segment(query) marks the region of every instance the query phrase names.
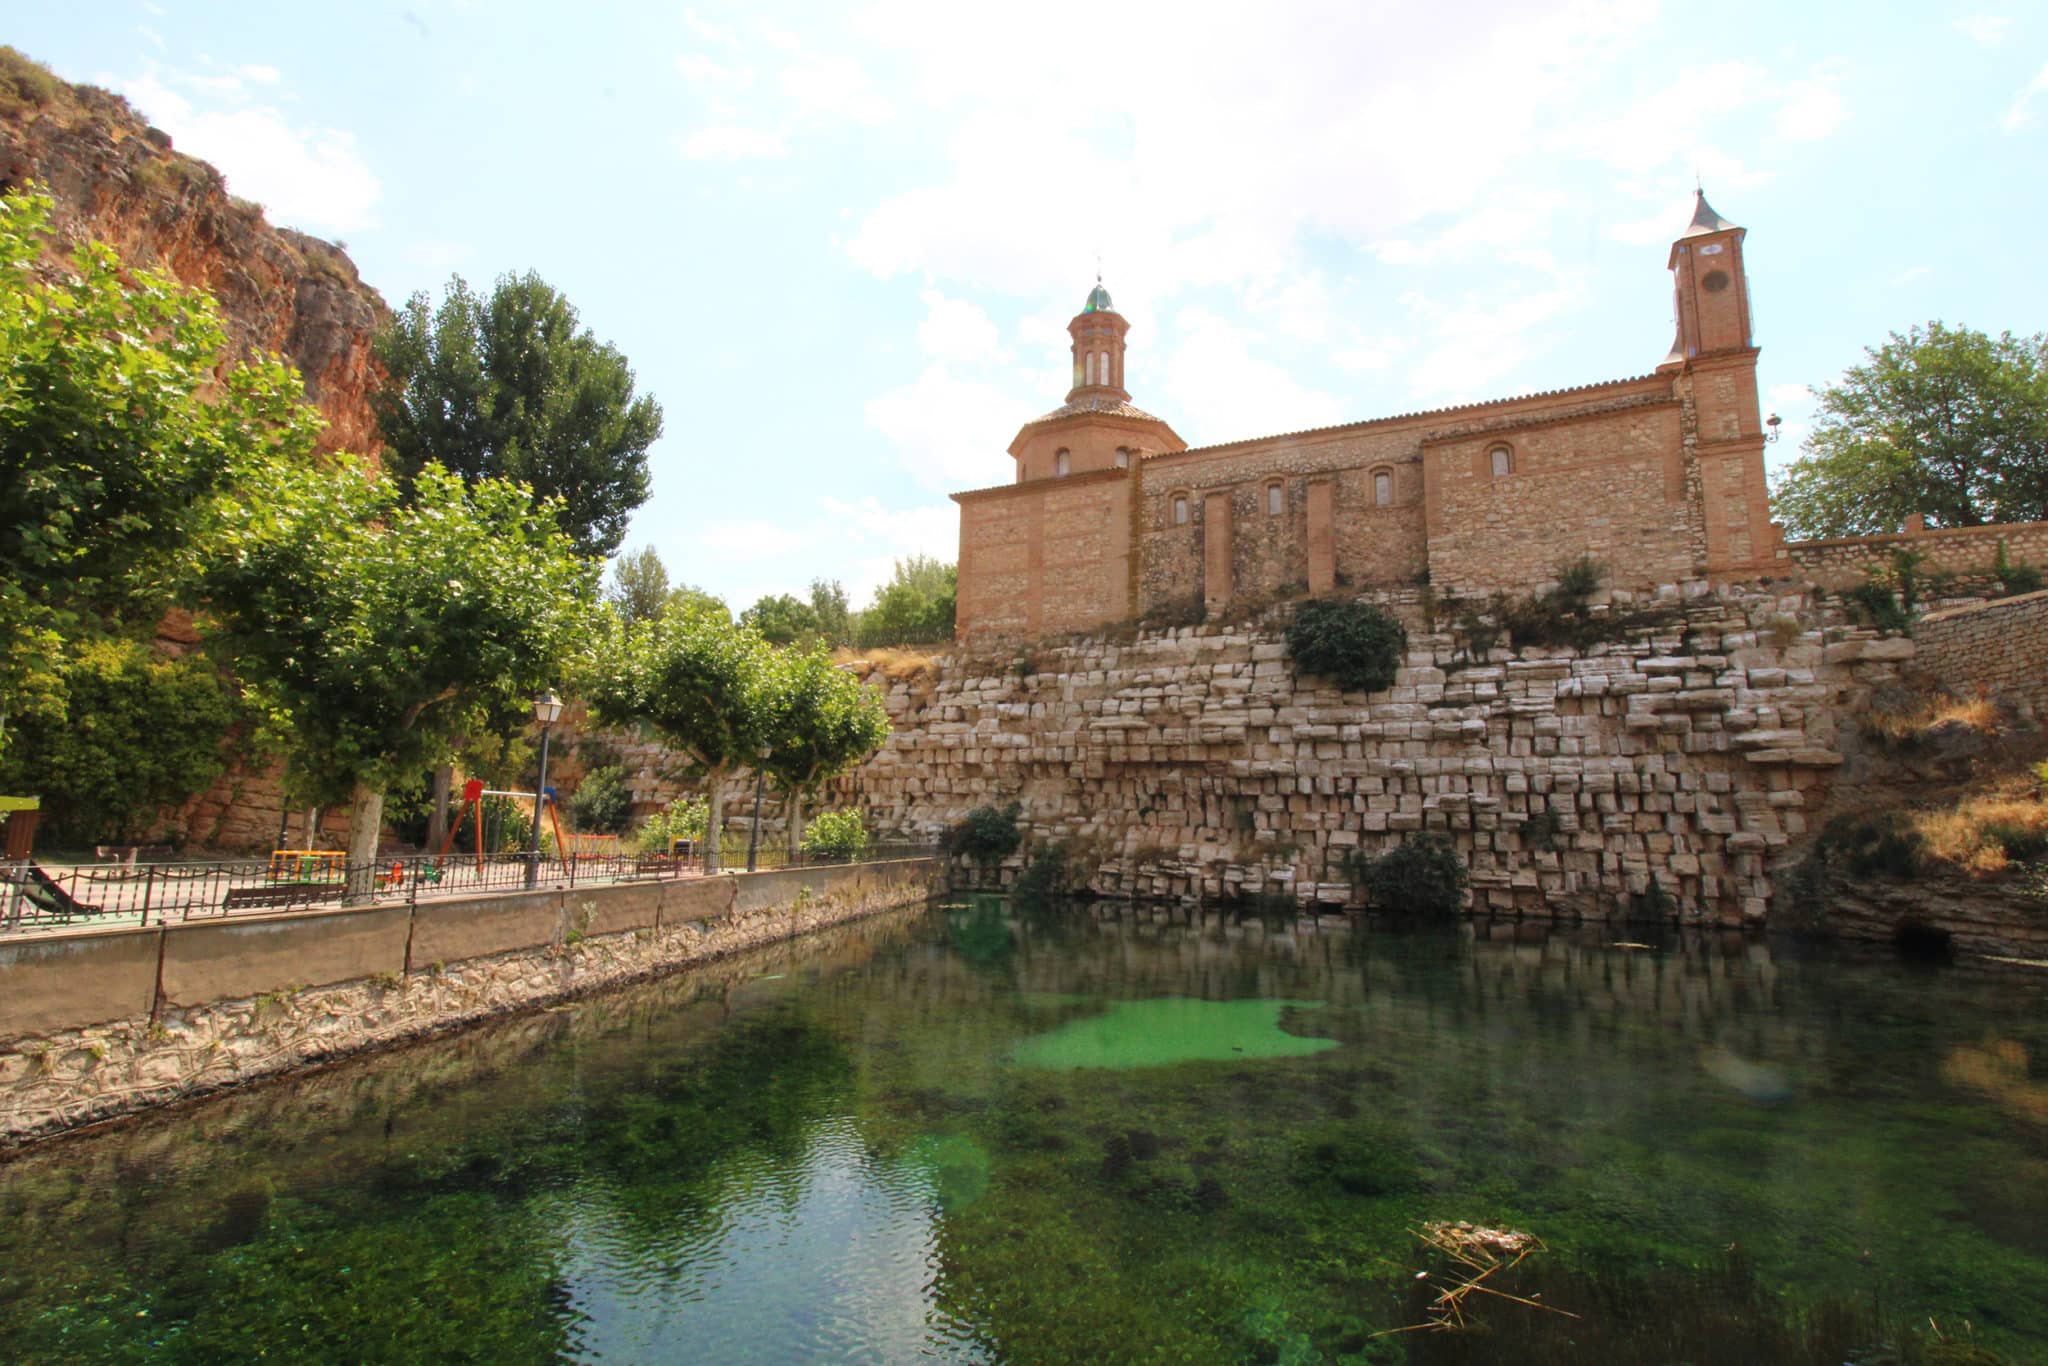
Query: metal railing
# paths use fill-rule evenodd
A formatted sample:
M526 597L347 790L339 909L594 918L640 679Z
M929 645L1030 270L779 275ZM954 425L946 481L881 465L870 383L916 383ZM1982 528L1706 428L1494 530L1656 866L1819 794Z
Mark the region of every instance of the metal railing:
M387 856L371 864L347 864L331 854L286 853L238 860L116 864L43 864L31 861L0 862L0 934L83 926L140 927L202 919L320 907L365 906L519 891L531 886L540 890L702 876L699 856L644 856L622 851L601 855L543 856L536 866L527 853ZM760 849L756 863L762 871L846 861L799 856L792 864L784 849ZM863 861L934 856L932 845L886 844L873 847ZM745 857L725 862L722 872L743 871Z

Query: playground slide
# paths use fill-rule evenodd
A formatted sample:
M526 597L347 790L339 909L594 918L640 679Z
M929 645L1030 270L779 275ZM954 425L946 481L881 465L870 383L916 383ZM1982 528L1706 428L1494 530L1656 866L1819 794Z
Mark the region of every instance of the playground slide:
M72 896L47 872L32 861L18 865L20 872L8 869L7 879L20 882L26 898L46 914L67 916L100 914L102 908L98 905L80 902Z

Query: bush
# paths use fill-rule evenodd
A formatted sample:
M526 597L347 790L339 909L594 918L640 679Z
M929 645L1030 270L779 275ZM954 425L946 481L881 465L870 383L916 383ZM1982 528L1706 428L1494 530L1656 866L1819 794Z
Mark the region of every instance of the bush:
M865 857L873 844L860 812L851 808L821 813L812 819L804 831L802 846L804 853L813 858L834 859L853 862Z
M1299 672L1327 679L1349 692L1378 692L1392 686L1407 646L1407 634L1400 622L1382 610L1365 602L1309 601L1298 610L1286 631L1286 647Z
M1376 856L1357 859L1353 865L1356 883L1364 889L1371 907L1378 909L1436 916L1452 916L1462 908L1467 872L1449 838L1437 833L1421 834Z
M635 834L635 848L643 855L666 854L675 839L703 840L708 823L708 803L702 798L677 798L666 808L651 815Z
M1068 880L1069 851L1066 841L1040 850L1018 876L1010 891L1017 900L1036 902L1064 891Z
M2006 595L2016 595L2038 591L2043 587L2043 574L2038 568L2023 562L2016 563L2009 560L2005 540L1998 541L1993 567L1993 571Z
M1893 590L1885 584L1875 579L1842 592L1842 596L1853 620L1888 634L1909 634L1912 623L1911 613L1901 605Z
M603 765L589 769L567 804L576 828L584 833L622 833L631 815L631 797L623 779L623 770L615 765Z
M1840 815L1829 822L1816 841L1815 854L1830 864L1844 867L1857 878L1881 875L1910 880L1920 869L1923 857L1924 838L1899 812L1888 812L1873 816Z
M974 809L949 832L947 843L949 853L957 857L966 857L984 865L998 863L1021 847L1023 834L1019 824L1022 804L1013 802L1003 809L987 806Z

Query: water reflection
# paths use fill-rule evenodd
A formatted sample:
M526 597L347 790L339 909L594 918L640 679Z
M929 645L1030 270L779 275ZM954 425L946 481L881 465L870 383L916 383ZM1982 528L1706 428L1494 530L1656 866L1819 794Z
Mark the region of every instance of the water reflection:
M271 1350L329 1359L892 1360L1394 1360L1372 1335L1405 1321L1411 1226L1448 1218L1532 1228L1555 1249L1546 1292L1602 1305L1605 1360L1706 1359L1693 1339L1643 1337L1665 1320L1708 1336L1776 1315L1754 1340L1792 1359L1873 1359L1858 1341L1913 1361L1927 1320L1967 1322L2013 1361L2039 1358L2048 1334L2048 1088L2033 1075L2048 1040L2042 979L2020 973L1909 972L1882 958L1805 954L1737 936L1676 933L1623 948L1607 932L1505 924L1411 933L1179 909L1082 906L1026 911L980 898L955 908L902 914L32 1153L0 1170L0 1358L228 1361ZM1554 1325L1514 1322L1458 1360L1572 1359ZM1735 1246L1741 1271L1702 1273Z

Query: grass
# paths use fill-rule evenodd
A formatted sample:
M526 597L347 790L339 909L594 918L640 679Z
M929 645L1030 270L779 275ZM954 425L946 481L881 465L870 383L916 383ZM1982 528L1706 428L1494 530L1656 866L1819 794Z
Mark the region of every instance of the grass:
M1921 741L1931 732L1946 726L1957 725L1988 736L1998 734L1999 720L1996 705L1986 696L1980 694L1967 700L1938 696L1930 697L1916 707L1904 710L1874 710L1865 717L1864 728L1872 737L1894 744L1905 745Z
M933 674L937 656L917 647L855 649L842 648L834 651L833 658L835 665L860 664L869 672L880 670L890 682L910 682Z
M1911 828L1919 834L1924 855L1982 878L2004 873L2013 863L2048 855L2048 808L2035 789L2031 791L2008 790L1965 799L1953 806L1912 813Z
M64 90L64 83L45 66L10 46L0 45L0 111L11 112L27 106L40 107L54 102Z

